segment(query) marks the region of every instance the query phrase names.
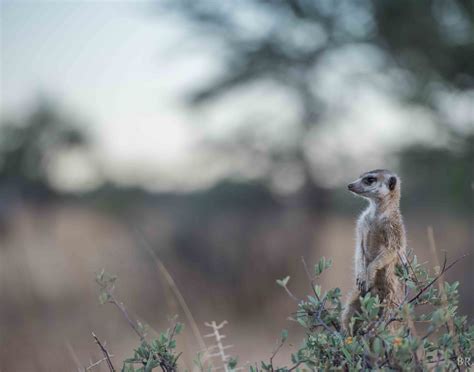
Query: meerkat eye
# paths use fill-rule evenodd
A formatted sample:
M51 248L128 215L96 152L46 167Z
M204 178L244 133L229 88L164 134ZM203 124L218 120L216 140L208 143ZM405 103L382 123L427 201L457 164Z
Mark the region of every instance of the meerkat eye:
M368 185L370 185L376 181L376 178L371 176L367 177L364 180L364 182Z

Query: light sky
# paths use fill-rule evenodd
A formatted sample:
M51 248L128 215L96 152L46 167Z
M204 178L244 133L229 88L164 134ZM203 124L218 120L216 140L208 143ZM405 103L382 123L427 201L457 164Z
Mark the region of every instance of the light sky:
M248 88L244 95L221 98L213 110L192 110L183 103L184 94L220 71L219 59L215 57L213 48L190 39L189 34L177 20L163 14L149 2L83 1L10 1L1 1L1 116L22 116L41 94L50 97L69 113L76 114L86 123L97 144L93 156L109 179L125 184L137 184L153 189L186 189L205 186L235 169L248 168L248 164L233 164L231 159L216 159L216 153L207 151L198 145L206 138L232 132L245 117L262 117L271 124L260 128L264 136L273 137L285 132L297 113L294 105L289 104L288 92L266 85ZM311 152L316 164L322 169L336 166L341 159L334 155L362 157L385 150L394 144L393 138L408 133L413 119L417 121L419 130L411 134L431 138L430 125L432 118L422 110L409 112L385 97L368 89L359 89L357 102L351 103L354 91L344 88L347 63L339 64L329 60L324 71L316 72L325 101L348 101L350 121L336 116L327 119L315 137ZM70 189L92 186L98 179L83 154L71 153L55 165L52 176L59 187ZM353 123L358 123L362 142L354 144ZM351 58L356 69L359 61L349 50L343 59ZM365 66L361 61L360 68L363 73ZM362 162L361 169L369 165Z
M2 6L2 115L20 115L42 94L49 96L70 112L78 114L85 122L90 123L89 129L99 143L97 156L105 166L110 176L118 181L126 182L128 178L143 177L139 169L153 167L159 172L170 173L169 168L187 161L186 153L201 136L198 125L190 125L185 108L181 105L179 93L194 76L206 77L200 68L199 56L186 70L169 60L167 54L176 52L175 43L183 42L177 25L167 22L149 2L122 3L118 2L47 2L3 1Z

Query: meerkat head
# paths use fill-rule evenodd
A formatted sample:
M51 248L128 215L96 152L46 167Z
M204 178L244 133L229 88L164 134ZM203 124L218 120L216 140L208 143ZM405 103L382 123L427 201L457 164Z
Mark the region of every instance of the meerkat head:
M398 176L389 170L379 169L370 171L363 174L356 180L348 185L348 190L355 194L368 199L376 201L385 200L394 200L399 198L400 192L400 180Z

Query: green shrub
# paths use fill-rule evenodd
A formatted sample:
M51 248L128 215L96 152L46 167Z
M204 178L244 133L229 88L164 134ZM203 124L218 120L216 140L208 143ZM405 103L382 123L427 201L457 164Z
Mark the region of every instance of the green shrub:
M357 335L351 336L342 332L340 320L342 308L340 288L335 288L325 291L315 282L331 265L331 261L321 258L311 272L303 261L310 284L312 293L304 299L297 299L288 288L289 277L276 281L294 300L298 301L297 310L292 319L304 328L306 335L286 366L275 366L273 359L287 340L288 332L283 330L279 344L268 360L249 366L250 372L273 371L284 372L298 370L317 370L338 369L350 371L367 370L458 370L470 365L474 341L474 326L468 326L466 316L457 315L459 282L441 284L445 272L457 262L447 265L446 258L443 265L432 276L414 255L407 259L405 264L399 267L397 274L406 285L405 298L397 308L381 312L383 306L377 298L368 293L361 299L362 310L352 321L360 321L362 325ZM124 360L122 371L150 371L156 368L166 372L176 371L179 354L176 354L174 337L182 328L178 324L157 338L148 342L140 324L131 320L123 305L116 300L113 294L115 278L103 272L98 275L97 281L101 288L100 301L115 304L142 340L131 359ZM236 359L231 359L226 367L228 371L237 368ZM198 363L199 370L211 370L202 363Z

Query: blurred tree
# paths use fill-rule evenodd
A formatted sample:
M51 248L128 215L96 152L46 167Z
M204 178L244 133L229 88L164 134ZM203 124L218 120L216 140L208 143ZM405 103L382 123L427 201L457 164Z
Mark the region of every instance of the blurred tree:
M59 152L72 146L82 146L86 144L86 137L77 125L73 124L71 119L62 116L50 102L43 99L28 117L19 121L5 120L0 126L0 185L2 189L2 194L11 195L15 194L22 197L40 199L50 196L54 193L48 178L48 163L52 157L57 156Z
M474 134L463 138L458 138L454 146L455 152L444 148L431 148L419 146L413 146L405 149L400 153L401 169L403 176L410 180L405 191L406 196L403 201L409 208L416 209L421 207L427 211L427 207L436 208L445 212L461 212L471 216L474 209Z
M465 90L474 89L474 3L470 0L425 0L421 1L357 0L283 0L215 1L174 0L163 3L182 18L187 26L192 27L193 36L216 42L222 52L214 55L223 62L223 72L206 85L200 87L191 94L190 100L193 105L213 104L223 95L254 83L271 81L293 95L299 107L299 116L294 123L295 138L291 146L269 148L266 155L276 168L284 161L300 164L306 182L303 191L305 206L321 207L327 198L320 186L319 175L305 148L310 130L319 124L327 108L315 78L315 70L322 65L326 67L330 56L349 47L356 47L371 58L380 61L378 71L383 74L396 72L396 86L390 93L406 104L418 105L437 111L437 90ZM259 151L251 134L236 140L238 146L250 153ZM370 85L375 83L367 74L363 77Z

